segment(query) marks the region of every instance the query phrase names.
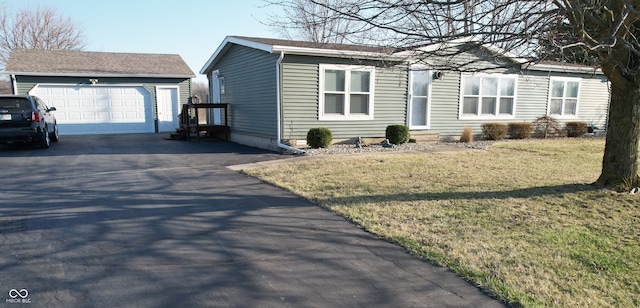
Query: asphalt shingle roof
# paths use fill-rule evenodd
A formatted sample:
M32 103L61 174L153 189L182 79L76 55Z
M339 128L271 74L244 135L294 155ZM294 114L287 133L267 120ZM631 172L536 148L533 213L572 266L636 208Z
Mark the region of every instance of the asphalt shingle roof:
M59 50L14 49L11 54L5 70L8 74L37 75L68 76L122 77L131 76L142 77L189 78L196 77L193 72L179 55L173 54L153 54L94 52Z
M233 36L237 38L269 45L277 45L294 47L318 49L349 51L363 52L384 53L390 53L399 51L399 49L389 47L385 47L366 45L343 44L331 43L323 43L304 41L286 40L282 39L264 38L253 37Z

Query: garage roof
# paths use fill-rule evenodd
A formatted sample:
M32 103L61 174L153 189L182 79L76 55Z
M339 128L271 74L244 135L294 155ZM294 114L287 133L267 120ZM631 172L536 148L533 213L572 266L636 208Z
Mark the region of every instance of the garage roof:
M151 77L174 78L192 78L196 76L193 72L179 55L173 54L151 54L129 53L94 52L59 50L14 49L6 66L6 73L14 75L47 76L76 76L99 77Z

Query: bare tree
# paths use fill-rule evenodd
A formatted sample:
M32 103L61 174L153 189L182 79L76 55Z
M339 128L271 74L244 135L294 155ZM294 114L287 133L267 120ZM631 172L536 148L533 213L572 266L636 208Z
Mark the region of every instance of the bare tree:
M206 82L199 82L195 81L197 82L193 82L192 89L192 93L194 97L198 97L200 103L211 103L209 99L209 93L208 86Z
M51 50L79 50L83 49L85 45L83 36L80 29L71 19L60 16L54 7L38 7L34 10L24 8L14 12L10 11L5 5L0 8L0 66L5 66L13 49L18 48L40 49Z
M346 5L348 2L344 0L318 0L322 5L315 4L305 0L278 1L276 0L263 0L269 6L277 6L281 8L283 15L271 15L266 24L272 28L283 37L287 39L300 40L321 43L336 43L340 44L349 43L365 44L370 40L362 35L351 35L356 33L360 34L369 32L365 30L366 24L348 20L333 11L330 7L340 7Z
M285 0L279 2L286 7L320 7L320 11L327 11L326 17L316 13L312 24L316 26L329 25L339 19L343 25L351 25L346 29L332 28L332 35L336 37L344 36L354 41L367 37L370 44L416 51L418 47L430 46L410 55L424 59L439 57L455 57L466 50L451 48L447 42L466 41L469 48L492 46L494 51L504 51L503 56L524 58L532 62L545 59L551 49L561 55L566 55L568 51L581 54L582 60L601 69L611 82L611 98L605 150L600 177L595 184L617 190L629 190L639 185L638 166L638 150L640 139L640 7L637 1L623 0L533 0L529 1L499 0L345 0L338 1L319 0ZM295 15L288 15L295 29L302 21ZM471 71L475 67L466 63L454 69ZM313 12L308 9L304 13Z

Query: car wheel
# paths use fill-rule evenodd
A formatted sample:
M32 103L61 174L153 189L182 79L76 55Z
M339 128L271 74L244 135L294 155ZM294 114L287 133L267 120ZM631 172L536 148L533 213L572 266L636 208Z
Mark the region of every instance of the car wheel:
M50 144L51 141L49 131L48 133L48 128L45 126L43 131L39 145L40 147L44 149L49 148Z
M48 135L50 135L50 139L52 142L56 142L59 141L59 135L57 123L55 124L54 125L54 130Z

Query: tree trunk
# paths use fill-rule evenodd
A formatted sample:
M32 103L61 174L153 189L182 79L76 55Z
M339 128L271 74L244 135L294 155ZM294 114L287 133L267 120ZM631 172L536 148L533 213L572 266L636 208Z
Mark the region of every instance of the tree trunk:
M616 82L615 78L611 80L611 98L605 148L602 166L602 172L595 185L609 188L618 191L628 191L635 187L639 187L638 166L638 156L640 129L640 85L630 82Z

